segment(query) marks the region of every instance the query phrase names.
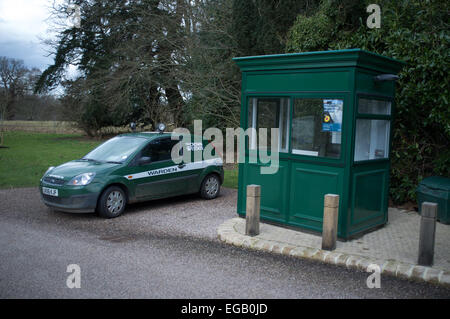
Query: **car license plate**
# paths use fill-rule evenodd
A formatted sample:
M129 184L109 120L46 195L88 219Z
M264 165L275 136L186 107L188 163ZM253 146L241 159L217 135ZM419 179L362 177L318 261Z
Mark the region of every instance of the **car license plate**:
M49 195L52 196L56 196L57 198L58 194L58 189L49 188L45 187L43 187L42 190L43 194Z

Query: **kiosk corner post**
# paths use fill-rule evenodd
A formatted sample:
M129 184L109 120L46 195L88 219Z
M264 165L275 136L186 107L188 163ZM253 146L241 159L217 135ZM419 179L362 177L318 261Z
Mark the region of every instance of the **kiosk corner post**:
M249 236L254 236L259 235L260 231L260 226L259 228L260 220L260 208L261 186L259 185L248 185L247 188L246 213L246 223L245 234Z
M424 266L432 266L433 262L434 254L435 237L436 227L436 220L438 205L435 203L427 202L423 202L421 210L420 235L419 241L418 264Z
M333 250L336 248L337 234L338 219L339 201L339 195L331 194L326 194L324 197L324 213L323 220L322 243L322 250Z

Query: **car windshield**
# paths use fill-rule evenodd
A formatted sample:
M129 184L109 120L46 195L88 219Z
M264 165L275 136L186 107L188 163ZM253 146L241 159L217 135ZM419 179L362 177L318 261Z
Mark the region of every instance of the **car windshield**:
M147 139L143 138L128 136L119 136L111 139L105 142L90 152L82 158L82 160L106 162L115 163L122 163L128 159L137 149L148 141Z

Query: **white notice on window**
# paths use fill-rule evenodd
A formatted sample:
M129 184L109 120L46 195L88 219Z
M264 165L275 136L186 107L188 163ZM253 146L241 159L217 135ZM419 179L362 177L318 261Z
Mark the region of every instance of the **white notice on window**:
M332 137L331 142L333 144L341 144L341 132L330 132L332 133Z

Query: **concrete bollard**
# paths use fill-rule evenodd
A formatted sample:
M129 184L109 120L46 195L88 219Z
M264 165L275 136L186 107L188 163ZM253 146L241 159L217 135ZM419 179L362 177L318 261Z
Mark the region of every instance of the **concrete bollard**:
M258 185L248 185L247 188L246 213L246 225L245 234L249 236L254 236L259 235L260 231L259 222L260 224L260 205L261 187Z
M426 202L422 202L421 215L420 232L419 243L418 264L424 266L432 266L434 257L435 234L436 230L436 221L438 205L436 203Z
M322 243L322 250L333 250L336 248L337 234L338 219L339 201L339 195L331 194L326 194L324 198L324 213L323 220Z

